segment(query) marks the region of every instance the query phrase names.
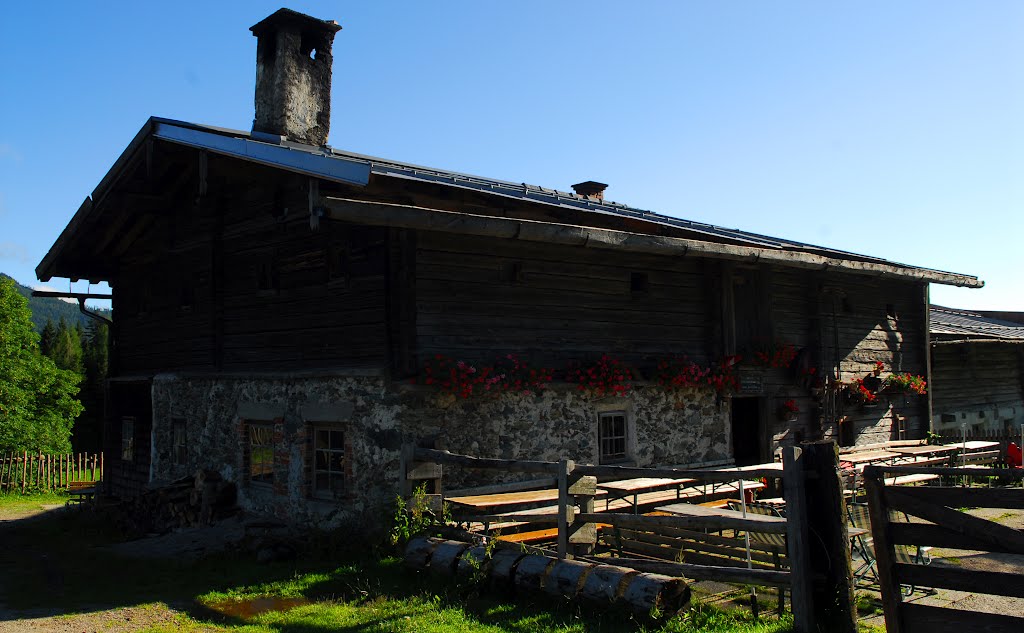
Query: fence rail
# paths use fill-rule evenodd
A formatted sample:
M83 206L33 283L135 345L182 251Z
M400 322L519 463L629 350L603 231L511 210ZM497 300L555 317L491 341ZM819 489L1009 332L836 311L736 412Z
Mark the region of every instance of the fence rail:
M98 481L103 479L104 458L102 453L92 453L62 454L52 455L23 452L0 452L0 491L19 492L24 493L30 490L56 491L67 488L70 482L79 481Z

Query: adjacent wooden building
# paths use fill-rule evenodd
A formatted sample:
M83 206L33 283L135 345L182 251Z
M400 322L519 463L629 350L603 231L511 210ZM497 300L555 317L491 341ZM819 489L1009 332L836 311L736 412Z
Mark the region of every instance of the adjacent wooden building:
M147 121L38 266L37 276L109 281L113 289L114 319L106 438L111 490L123 495L205 466L238 483L243 506L296 518L335 523L393 497L401 444L441 440L453 451L481 455L665 464L769 461L780 443L838 435L847 443L923 435L928 427L928 400L870 408L845 400L843 384L869 374L878 360L889 370L929 374L928 284L981 285L978 279L670 217L605 200L603 183L579 183L571 193L357 155L323 145L329 123L331 44L338 25L282 10L257 25L257 127L249 133L157 118ZM481 365L511 355L555 372L547 390L452 400L423 383L423 367L439 356ZM654 378L659 361L680 355L708 367L742 354L736 389L667 391ZM625 397L602 397L566 382L565 367L590 363L611 356L634 372L634 387ZM749 362L782 349L792 362L774 368ZM789 400L796 415L779 413Z
M1006 432L1012 436L1018 436L1024 420L1024 315L986 313L932 305L930 312L932 359L932 395L933 423L935 431L951 435L980 432Z

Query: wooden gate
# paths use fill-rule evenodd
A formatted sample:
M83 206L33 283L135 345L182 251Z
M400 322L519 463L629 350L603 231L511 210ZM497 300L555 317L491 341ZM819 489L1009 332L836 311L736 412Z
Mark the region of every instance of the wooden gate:
M900 585L947 589L1020 598L1024 598L1024 574L975 570L937 564L923 565L897 562L895 548L899 546L929 546L1024 556L1024 531L962 512L958 508L1024 509L1024 488L1020 487L1024 471L987 468L934 468L903 466L868 466L865 470L865 486L868 497L878 573L888 633L934 633L975 631L1018 633L1024 629L1024 616L984 613L904 602ZM934 473L955 482L968 481L995 477L1004 487L967 487L956 485L917 487L886 486L884 475ZM893 514L904 513L915 519L905 522L892 520ZM1014 487L1005 487L1006 482L1015 482Z

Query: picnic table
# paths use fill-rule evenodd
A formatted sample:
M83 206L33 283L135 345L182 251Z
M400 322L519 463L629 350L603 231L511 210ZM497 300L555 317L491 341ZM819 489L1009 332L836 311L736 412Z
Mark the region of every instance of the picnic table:
M632 504L634 513L638 513L639 497L642 493L660 491L675 488L677 499L681 498L681 489L683 485L693 483L698 480L691 478L635 478L622 480L598 483L597 488L606 492L606 511L610 508L611 502L616 499L632 497Z
M839 458L841 462L847 462L856 466L870 463L890 461L900 456L891 450L878 450L876 451L866 451L858 453L856 452L840 454Z
M785 524L786 518L762 514L748 513L744 516L743 512L724 508L684 503L679 503L658 507L656 510L679 516L686 516L710 518L744 519L750 527L750 531L755 531L758 524L771 527L777 527ZM716 526L708 526L712 529L716 529Z
M960 450L960 445L919 445L915 446L893 447L887 450L904 455L914 456L951 454Z

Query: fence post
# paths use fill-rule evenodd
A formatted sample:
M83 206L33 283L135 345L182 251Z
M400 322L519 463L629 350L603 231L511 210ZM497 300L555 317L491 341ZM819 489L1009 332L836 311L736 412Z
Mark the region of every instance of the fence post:
M813 633L816 629L814 620L812 586L812 577L808 538L808 512L804 478L802 449L794 446L784 446L782 451L783 461L783 492L786 503L787 519L787 547L790 564L791 584L791 606L794 619L794 628L799 633Z
M884 496L884 472L880 467L868 465L864 472L864 483L868 503L872 534L876 556L875 561L883 606L887 633L901 633L902 624L899 614L899 609L902 599L900 586L896 578L893 566L894 551L888 536L889 515L887 502Z
M570 503L579 508L581 513L594 513L594 498L596 494L597 476L583 476L572 473L569 477L568 492L570 496ZM571 546L571 553L575 555L587 555L592 554L597 542L597 531L595 523L583 523L575 521L575 516L573 522L568 525L569 532L568 541Z
M557 555L559 559L572 558L568 551L569 541L569 526L573 523L575 507L569 492L570 476L575 467L574 460L559 460L557 476L558 488L558 509L557 528L558 532Z
M842 484L839 472L838 446L833 440L806 443L803 447L804 471L815 474L806 480L805 498L814 501L814 511L807 514L809 531L817 535L812 545L823 548L821 555L812 556L812 569L815 574L824 576L824 582L814 583L815 620L822 630L839 633L856 633L857 629L850 549L845 503L842 494Z

